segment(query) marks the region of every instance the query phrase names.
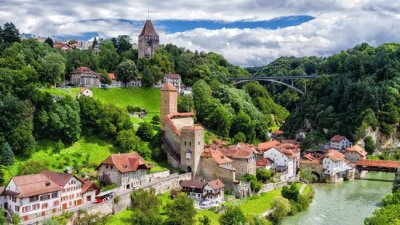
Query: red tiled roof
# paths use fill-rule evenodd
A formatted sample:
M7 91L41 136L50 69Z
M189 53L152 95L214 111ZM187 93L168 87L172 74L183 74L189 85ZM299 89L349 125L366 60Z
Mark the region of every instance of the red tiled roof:
M207 182L203 181L195 180L183 180L182 182L181 180L180 186L185 188L189 188L202 189L207 185Z
M94 75L98 77L100 77L100 74L97 73L91 70L87 67L81 67L77 68L70 73L73 74L90 74Z
M259 167L264 167L268 165L271 165L273 162L269 159L266 158L262 159L256 161L256 166Z
M335 142L339 142L346 138L345 136L337 135L336 135L332 137L331 140L331 141Z
M117 168L119 172L123 173L136 171L138 169L148 169L150 168L148 164L145 161L139 154L133 152L131 153L117 154L113 154L103 161L101 165L105 164L108 165L113 165Z
M114 80L116 80L116 78L115 74L111 73L107 73L109 74L107 75L109 79Z
M280 135L284 134L284 131L280 130L276 130L276 131L271 132L276 135Z
M62 49L64 47L68 47L68 45L64 43L60 42L55 42L54 44L54 48Z
M171 83L167 83L159 90L164 91L178 92L177 91L177 90Z
M181 76L178 74L165 74L165 78L170 79L181 79Z
M257 148L258 150L263 152L268 150L269 149L275 147L281 143L277 140L274 139L266 142L260 143L257 145Z
M172 119L178 117L193 117L196 115L192 112L180 113L176 112L172 112L164 117L164 121L166 122L176 135L180 136L181 135L180 130L179 131L173 122ZM195 129L201 129L199 128L192 128Z
M247 148L236 148L232 146L231 146L227 148L223 147L221 147L216 150L220 151L223 154L231 158L250 158L254 156L253 151Z
M82 193L86 193L89 190L98 190L99 192L100 188L97 185L93 183L89 180L81 178L82 177L77 177L78 180L83 183L82 188Z
M213 158L214 160L219 165L223 164L230 163L233 161L226 156L220 152L214 149L208 148L206 147L202 153L201 156L207 158Z
M44 175L45 174L34 174L30 175L18 176L12 178L12 180L15 184L17 188L18 192L17 197L21 198L48 193L54 192L62 190L62 187L52 180Z
M400 168L400 161L382 160L374 160L362 159L358 161L357 161L356 165L359 166L375 167L388 168Z
M316 159L313 160L303 159L301 161L300 159L300 164L320 164L320 160Z
M346 150L348 152L354 152L360 154L362 156L366 156L368 154L362 147L358 145L353 145L355 146L347 147Z
M152 36L158 36L158 35L155 30L151 21L152 20L146 20L145 24L142 30L142 31L139 36L143 36L147 35Z
M344 160L345 158L345 156L341 153L338 151L333 149L329 149L331 150L328 150L327 157L334 161Z
M208 182L208 185L214 190L222 188L225 186L223 182L221 180L218 179Z
M63 187L70 181L73 176L72 175L67 173L63 173L46 170L42 172L42 174L49 178L59 185Z

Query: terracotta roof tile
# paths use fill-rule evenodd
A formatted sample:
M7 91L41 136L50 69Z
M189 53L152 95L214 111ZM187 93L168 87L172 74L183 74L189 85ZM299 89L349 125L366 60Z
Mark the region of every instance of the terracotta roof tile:
M271 165L273 162L269 159L266 158L262 159L256 161L256 166L259 167L264 167L268 165Z
M186 188L190 188L203 189L207 184L208 183L204 181L194 180L183 180L180 184L180 186Z
M177 89L173 86L174 85L170 83L166 83L160 90L162 91L166 91L177 92Z
M336 135L332 137L331 140L331 141L335 142L339 142L346 138L345 136L337 135Z
M208 182L208 185L214 190L222 188L225 186L223 182L221 180L218 179Z
M334 161L344 160L345 158L345 156L341 153L338 151L333 149L329 149L331 150L328 150L327 157Z
M382 160L374 160L362 159L358 161L357 161L356 165L359 166L377 167L388 168L400 168L400 161Z
M362 156L366 156L368 154L362 147L358 145L353 145L355 146L347 147L346 150L348 152L355 152L361 155Z
M17 198L18 197L22 198L41 194L49 193L62 190L62 187L55 182L49 178L42 174L34 174L30 175L18 176L12 178L12 180L15 184L17 188L18 192Z
M257 148L258 150L263 152L268 150L269 149L275 147L281 143L277 140L274 139L266 142L260 143L257 145Z
M132 152L131 153L117 154L113 154L103 161L101 165L104 164L109 165L113 165L117 168L119 172L124 173L129 172L133 172L140 168L141 169L148 169L150 168L148 164L145 161L139 154Z
M82 188L82 193L86 193L89 190L95 190L99 191L100 189L97 185L93 183L89 180L81 178L82 177L77 177L78 180L83 183Z
M223 164L230 163L233 161L226 156L220 152L216 150L209 148L204 148L206 149L202 152L201 156L207 158L213 158L216 162L219 165Z
M70 73L73 74L89 74L97 76L99 78L100 76L101 75L91 70L87 67L80 67L78 68L77 68Z
M46 170L42 172L43 175L49 178L59 185L63 187L64 186L70 181L73 176L72 175L67 173L63 173Z

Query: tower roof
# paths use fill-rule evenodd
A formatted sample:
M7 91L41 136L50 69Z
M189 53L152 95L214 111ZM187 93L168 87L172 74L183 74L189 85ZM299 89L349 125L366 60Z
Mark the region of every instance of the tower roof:
M143 36L147 35L152 36L158 36L158 35L155 30L151 21L152 20L146 20L145 24L142 30L142 31L139 36Z
M177 92L177 89L170 83L166 83L161 89L161 91L168 91Z

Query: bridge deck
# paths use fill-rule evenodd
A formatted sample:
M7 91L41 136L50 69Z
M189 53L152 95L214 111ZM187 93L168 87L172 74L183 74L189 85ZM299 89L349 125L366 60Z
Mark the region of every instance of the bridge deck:
M234 78L229 78L229 80L233 81L252 80L273 79L274 80L289 80L306 79L310 79L314 78L331 76L333 75L298 75L296 76L266 76L252 77Z

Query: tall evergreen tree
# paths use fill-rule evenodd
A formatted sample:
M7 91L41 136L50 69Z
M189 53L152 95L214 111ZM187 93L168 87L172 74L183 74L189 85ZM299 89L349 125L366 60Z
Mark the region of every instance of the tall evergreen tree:
M45 40L45 44L46 42L49 46L54 47L54 41L49 37Z
M15 25L12 23L5 23L3 27L3 31L1 32L1 36L3 40L6 45L7 46L8 46L15 42L19 42L20 41L19 32Z
M0 153L1 153L0 159L0 163L1 165L5 165L7 166L12 164L14 160L14 154L8 142L6 142L2 144Z

